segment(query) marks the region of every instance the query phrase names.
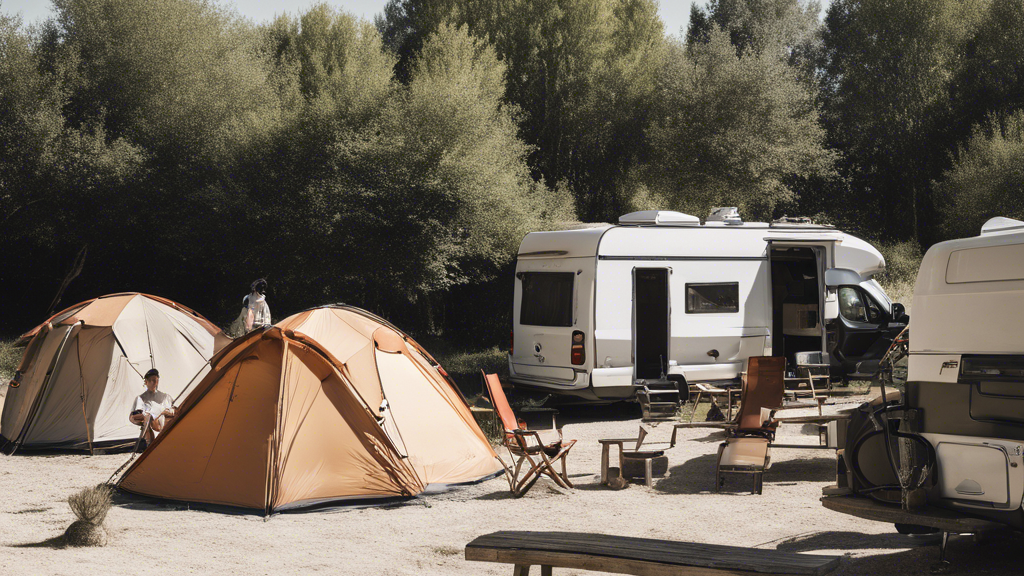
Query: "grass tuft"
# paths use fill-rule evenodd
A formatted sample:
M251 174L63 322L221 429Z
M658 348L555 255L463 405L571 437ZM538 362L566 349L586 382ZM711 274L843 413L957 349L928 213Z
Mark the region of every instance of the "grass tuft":
M110 486L106 484L101 484L94 487L84 489L68 498L68 503L72 511L78 520L98 526L103 523L112 505L112 491Z

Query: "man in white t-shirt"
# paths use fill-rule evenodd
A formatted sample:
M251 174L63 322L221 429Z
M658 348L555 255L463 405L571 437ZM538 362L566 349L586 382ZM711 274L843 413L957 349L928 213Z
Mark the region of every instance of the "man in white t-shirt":
M148 420L149 424L146 434L146 442L152 442L165 426L168 418L174 418L175 412L173 405L173 398L169 395L158 390L159 380L159 372L154 368L146 373L144 380L147 390L136 398L130 416L130 421L140 426L145 426Z

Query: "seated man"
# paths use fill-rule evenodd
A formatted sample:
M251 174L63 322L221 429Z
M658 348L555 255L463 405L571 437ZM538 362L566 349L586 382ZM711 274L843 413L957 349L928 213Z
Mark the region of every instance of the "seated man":
M158 391L159 379L159 372L155 368L146 372L144 380L147 390L136 398L129 418L132 423L142 426L149 424L146 434L146 441L151 443L164 427L168 419L174 417L175 409L173 405L173 398L168 394Z

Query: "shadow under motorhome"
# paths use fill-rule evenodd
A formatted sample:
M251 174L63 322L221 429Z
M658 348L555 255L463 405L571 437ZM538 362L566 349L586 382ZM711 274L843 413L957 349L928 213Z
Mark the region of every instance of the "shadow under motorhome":
M897 511L912 487L899 480L894 470L917 469L928 504L969 517L994 521L1022 531L1024 525L1024 328L1024 222L996 217L985 224L979 236L939 243L930 248L922 261L914 291L914 322L910 329L908 376L903 402L895 402L886 417L894 421L888 429L901 431L899 448L887 456L882 438L871 439L866 436L884 434L884 427L862 436L849 433L839 466L850 471L846 483L854 494L881 500L879 490L886 485L896 486L889 497ZM908 512L914 518L903 522L950 531L922 508ZM908 449L908 439L926 447L925 457Z
M737 380L750 356L785 356L793 367L796 352L819 352L832 363L833 378L874 373L892 335L901 331L907 320L900 305L894 305L871 277L885 268L884 258L871 244L828 226L816 225L805 219L785 219L771 223L741 222L735 209L716 210L704 224L695 216L665 211L641 211L621 216L618 225L602 224L575 230L529 233L521 243L516 267L510 378L516 386L593 401L612 401L634 397L637 380L665 375L675 380L717 382Z

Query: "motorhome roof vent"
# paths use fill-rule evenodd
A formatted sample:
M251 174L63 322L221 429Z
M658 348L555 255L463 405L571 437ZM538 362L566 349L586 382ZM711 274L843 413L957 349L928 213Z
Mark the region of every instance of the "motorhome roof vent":
M833 228L833 226L829 225L816 224L811 217L801 216L783 216L772 221L770 226L775 227L809 226L828 228Z
M1010 218L1000 217L994 217L985 222L981 230L982 235L1001 232L1016 231L1024 231L1024 222Z
M648 210L635 212L620 216L619 220L619 224L628 225L652 225L679 226L696 226L700 224L699 218L694 216L673 211Z
M723 222L732 225L741 225L743 222L739 214L737 207L715 207L711 212L707 218L707 222Z

